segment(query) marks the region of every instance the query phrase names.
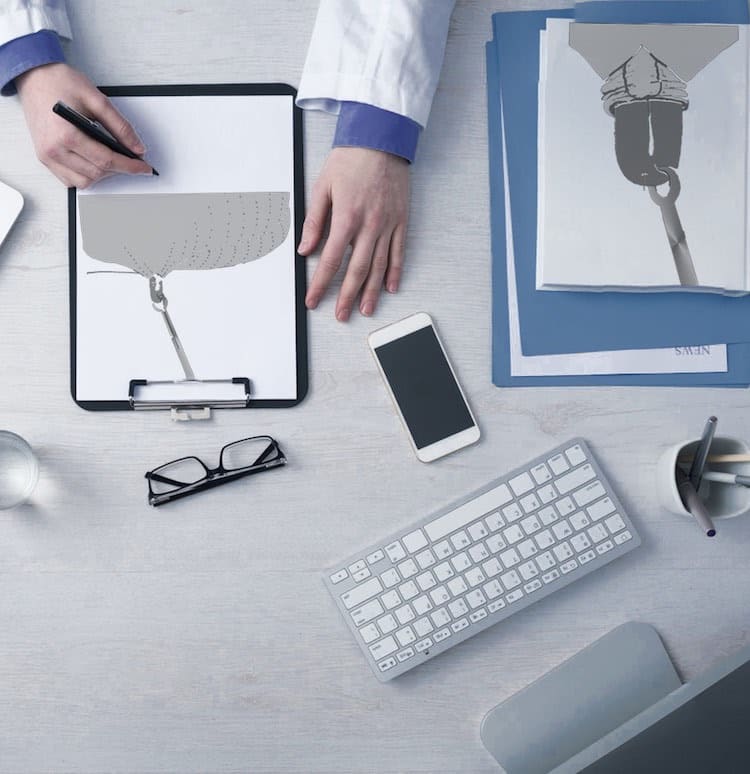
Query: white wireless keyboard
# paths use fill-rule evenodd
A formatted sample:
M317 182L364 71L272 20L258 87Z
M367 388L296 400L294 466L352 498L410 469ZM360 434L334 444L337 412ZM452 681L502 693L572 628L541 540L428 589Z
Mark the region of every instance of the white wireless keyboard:
M575 438L455 504L344 560L325 574L325 582L377 678L385 682L405 672L639 546L640 539L585 442Z

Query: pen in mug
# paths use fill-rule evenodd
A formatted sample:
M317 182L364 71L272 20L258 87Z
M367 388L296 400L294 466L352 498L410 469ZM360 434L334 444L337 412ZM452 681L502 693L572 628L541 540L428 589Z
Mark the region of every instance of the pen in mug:
M688 477L693 488L697 491L699 487L707 459L710 446L716 429L717 419L714 415L707 420L704 430L689 471Z
M696 490L687 474L678 466L675 470L678 491L685 507L695 519L698 524L709 538L716 536L716 530L706 510L703 502L698 495Z
M738 485L746 487L750 487L750 475L736 474L725 472L708 470L703 472L703 479L713 482Z

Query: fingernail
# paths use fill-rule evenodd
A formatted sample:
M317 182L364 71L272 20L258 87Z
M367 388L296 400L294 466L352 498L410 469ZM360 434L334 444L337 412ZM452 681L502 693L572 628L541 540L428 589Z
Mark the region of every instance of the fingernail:
M318 304L318 299L314 297L310 297L306 299L306 304L307 308L312 310L316 308Z
M366 316L372 315L374 308L374 304L368 301L363 304L361 308L361 313Z
M398 283L394 281L391 282L387 284L387 290L389 293L393 293L397 292L398 287Z
M350 309L346 308L342 308L336 312L336 319L341 322L344 322L348 320L350 315Z
M134 145L133 150L134 152L143 155L146 151L146 147L140 142L139 142Z
M308 240L303 238L300 243L298 247L298 252L304 252L307 248L308 244Z

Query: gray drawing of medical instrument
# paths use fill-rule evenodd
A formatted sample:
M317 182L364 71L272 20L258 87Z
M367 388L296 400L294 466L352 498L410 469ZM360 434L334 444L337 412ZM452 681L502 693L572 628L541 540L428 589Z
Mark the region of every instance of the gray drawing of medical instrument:
M196 381L195 373L167 308L168 302L164 289L165 279L173 270L213 271L254 261L270 254L284 242L289 234L291 220L289 192L220 192L180 194L80 194L78 200L83 251L91 258L124 266L147 279L152 306L162 317L187 381Z
M692 78L739 38L737 25L604 25L571 23L568 42L588 63L603 80L601 99L605 110L614 120L614 149L618 167L627 180L648 190L651 200L659 207L680 284L684 286L697 286L699 281L676 204L682 186L676 170L682 153L683 115L689 108L687 85ZM669 186L665 195L656 190L662 185Z

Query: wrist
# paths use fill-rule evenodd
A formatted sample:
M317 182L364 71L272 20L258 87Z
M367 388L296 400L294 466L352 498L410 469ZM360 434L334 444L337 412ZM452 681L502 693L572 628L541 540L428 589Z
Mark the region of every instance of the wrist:
M23 99L24 91L29 91L28 87L32 90L36 89L40 83L44 82L69 68L65 63L56 62L42 65L33 68L23 73L15 78L15 83L19 96Z

